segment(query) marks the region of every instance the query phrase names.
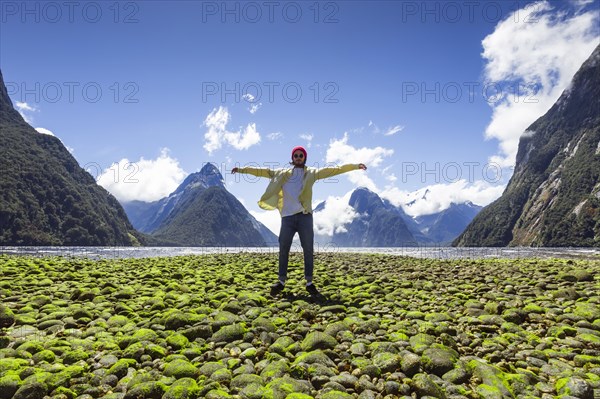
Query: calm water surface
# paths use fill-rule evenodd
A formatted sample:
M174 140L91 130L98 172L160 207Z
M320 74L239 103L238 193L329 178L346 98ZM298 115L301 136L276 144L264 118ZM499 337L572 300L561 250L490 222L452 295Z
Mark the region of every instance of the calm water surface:
M362 253L375 253L437 259L468 259L501 258L569 258L593 259L600 260L600 248L537 248L521 247L499 248L477 248L471 247L463 248L441 247L337 247L333 245L315 246L315 252ZM96 259L103 258L128 258L167 257L187 255L199 255L227 253L278 253L278 247L118 247L52 247L48 246L26 247L19 247L5 246L0 248L0 254L28 255L33 256L54 256L83 257ZM292 252L301 252L299 245L292 248Z

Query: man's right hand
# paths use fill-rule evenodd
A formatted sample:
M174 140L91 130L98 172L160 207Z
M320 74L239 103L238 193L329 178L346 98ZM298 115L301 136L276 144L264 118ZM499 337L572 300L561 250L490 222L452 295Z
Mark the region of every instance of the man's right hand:
M237 173L238 171L238 167L234 167L231 172L233 174Z

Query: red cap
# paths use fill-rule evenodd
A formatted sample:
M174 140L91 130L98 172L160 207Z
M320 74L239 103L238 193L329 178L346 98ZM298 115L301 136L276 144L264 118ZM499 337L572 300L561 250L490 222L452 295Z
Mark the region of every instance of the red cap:
M304 147L300 146L297 146L293 148L291 155L293 161L293 156L295 152L299 150L303 152L304 154L304 158L306 162L307 156L307 152Z

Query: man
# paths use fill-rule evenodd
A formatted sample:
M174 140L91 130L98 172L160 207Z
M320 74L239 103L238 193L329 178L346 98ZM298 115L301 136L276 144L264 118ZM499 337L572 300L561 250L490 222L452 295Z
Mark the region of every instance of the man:
M245 173L260 177L266 177L272 179L258 203L261 208L267 210L278 209L282 217L279 238L279 261L278 280L271 288L271 295L275 296L283 291L287 277L289 253L294 235L298 232L304 256L304 273L306 281L306 289L313 296L319 296L319 292L313 281L313 254L314 238L312 208L312 186L317 180L327 178L357 169L365 170L368 168L363 164L348 164L337 167L328 167L319 169L306 166L307 152L303 147L299 146L292 149L292 162L293 168L279 169L275 170L267 168L233 168L232 173Z

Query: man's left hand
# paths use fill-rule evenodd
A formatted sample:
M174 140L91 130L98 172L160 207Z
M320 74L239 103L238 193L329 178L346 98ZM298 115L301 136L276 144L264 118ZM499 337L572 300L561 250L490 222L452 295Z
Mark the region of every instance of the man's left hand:
M359 169L363 170L367 170L367 166L365 164L361 163L359 165Z

